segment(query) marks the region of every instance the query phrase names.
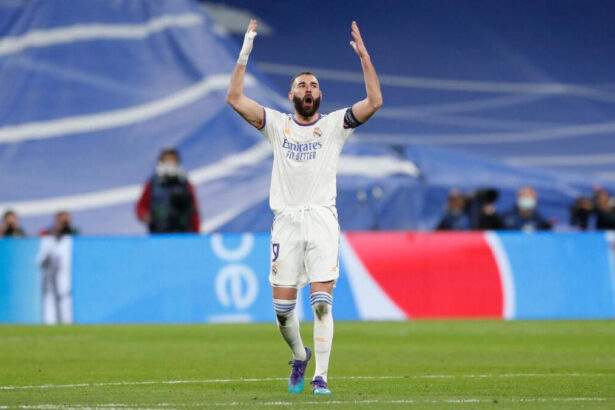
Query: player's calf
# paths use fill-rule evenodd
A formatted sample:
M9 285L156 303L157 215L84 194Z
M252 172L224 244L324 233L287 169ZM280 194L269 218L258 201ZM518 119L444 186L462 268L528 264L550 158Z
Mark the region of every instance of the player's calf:
M314 348L316 365L314 377L312 384L313 385L315 394L329 394L322 391L326 390L330 393L327 388L327 376L329 360L330 356L334 329L332 313L332 295L327 292L315 292L311 294L311 303L314 314ZM324 382L324 390L322 387Z
M278 327L283 337L293 352L294 359L303 360L307 358L300 334L299 322L295 311L296 301L294 300L290 300L274 299L273 302Z
M290 393L301 393L304 387L305 383L304 377L306 368L311 357L311 352L309 348L304 347L301 338L298 318L295 311L296 301L290 300L274 299L273 303L278 327L283 337L293 352L294 359L289 362L292 366L291 374L290 375L288 385Z

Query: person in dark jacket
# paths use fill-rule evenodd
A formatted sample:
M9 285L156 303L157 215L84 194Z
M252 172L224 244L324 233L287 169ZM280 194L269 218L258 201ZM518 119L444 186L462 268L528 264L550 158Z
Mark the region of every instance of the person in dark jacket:
M572 227L575 227L581 230L593 230L596 224L595 208L594 200L592 198L583 196L576 199L570 210L570 215L569 222Z
M147 225L150 233L200 232L200 221L197 198L193 185L189 182L185 173L180 164L179 152L175 149L165 149L161 153L154 173L146 184L136 207L136 212L139 219Z
M445 213L436 227L437 230L466 230L470 229L470 225L468 216L466 212L466 203L465 198L461 191L454 189L450 191L448 199L447 206Z
M0 237L25 237L25 232L20 226L18 217L16 213L12 210L8 210L4 213L0 229Z
M65 210L61 210L56 213L53 224L50 228L44 229L39 232L39 235L44 236L53 236L59 239L60 238L65 235L78 235L79 231L72 223L72 217L69 211Z
M494 188L489 187L477 190L469 199L468 213L470 218L470 226L472 230L499 230L503 229L503 225L501 217L496 208L496 205L499 198L499 192Z
M532 187L527 186L522 188L518 191L516 204L513 210L503 215L502 221L506 230L518 230L528 232L544 230L551 230L551 224L540 215L537 210L538 202L538 196L536 192Z
M608 191L601 189L596 192L595 202L596 202L595 208L596 212L596 230L615 230L615 207L612 199Z

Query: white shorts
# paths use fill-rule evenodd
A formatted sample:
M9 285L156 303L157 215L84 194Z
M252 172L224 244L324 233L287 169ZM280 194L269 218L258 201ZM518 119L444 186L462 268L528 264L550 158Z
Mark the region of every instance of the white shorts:
M340 230L335 207L317 206L319 207L306 207L298 209L286 210L275 216L272 228L271 239L271 267L269 280L273 287L285 287L300 288L312 282L326 282L339 279L339 262L338 255Z

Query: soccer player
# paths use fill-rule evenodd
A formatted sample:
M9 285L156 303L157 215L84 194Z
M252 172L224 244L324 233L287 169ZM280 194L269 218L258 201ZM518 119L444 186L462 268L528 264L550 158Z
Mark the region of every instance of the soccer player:
M364 75L367 97L351 106L325 115L318 113L322 95L318 78L312 72L303 72L293 77L288 97L295 107L294 114L284 114L261 105L244 95L243 83L246 66L257 31L257 20L250 20L241 51L232 75L226 101L247 121L262 132L272 145L274 156L270 194L270 206L274 214L271 238L271 269L269 277L273 292L273 303L279 329L294 355L289 383L289 393L302 393L306 367L311 358L311 350L302 343L297 316L295 312L297 289L310 284L312 309L314 313L314 333L315 373L311 383L314 394L331 394L327 384L327 374L333 335L332 292L339 275L338 260L339 226L335 204L337 163L343 145L355 128L369 119L382 106L382 96L378 79L356 23L352 21L350 45L359 57Z

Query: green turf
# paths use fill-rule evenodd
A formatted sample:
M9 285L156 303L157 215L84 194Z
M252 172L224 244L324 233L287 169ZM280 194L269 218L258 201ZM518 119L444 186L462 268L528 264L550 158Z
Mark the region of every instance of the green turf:
M467 409L486 408L509 409L615 408L615 321L508 322L498 321L416 321L393 323L337 323L329 380L333 396L312 396L309 384L300 396L286 393L289 353L273 324L164 326L80 326L62 327L0 326L0 408L133 408L255 407L264 408L392 408ZM305 341L311 340L311 327L307 323L302 328ZM308 375L314 371L311 362Z

